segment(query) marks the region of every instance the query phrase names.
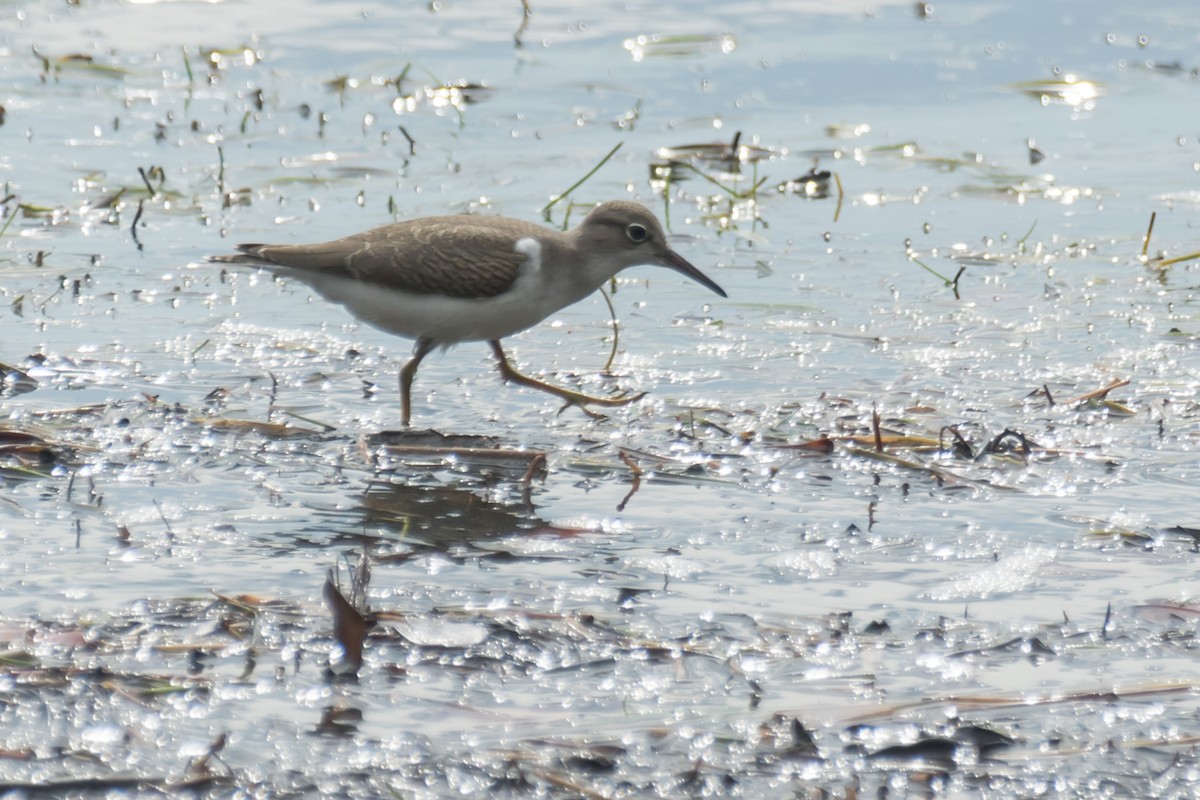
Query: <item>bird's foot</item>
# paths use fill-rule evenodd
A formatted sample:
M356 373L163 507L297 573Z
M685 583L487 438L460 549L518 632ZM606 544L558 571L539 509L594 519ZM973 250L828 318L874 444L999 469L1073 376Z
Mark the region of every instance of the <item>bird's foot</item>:
M545 382L519 372L511 365L498 341L491 341L490 344L496 357L500 374L503 380L546 392L563 400L565 404L562 409L572 406L578 407L594 419L603 418L603 415L586 408L590 405L605 407L617 407L627 405L642 399L648 393L625 394L609 397L596 397Z
M618 407L631 404L646 396L646 392L605 397L594 396L548 383L518 372L509 365L503 364L500 371L504 380L548 393L564 401L564 409L571 406L578 407L590 416L597 419L604 416L591 410L586 406Z
M572 396L578 394L578 397L566 397L555 391L560 387L551 387L551 393L565 400L558 413L560 414L568 408L575 407L594 420L606 419L607 415L587 407L590 405L599 405L607 407L614 407L628 405L645 397L649 393L643 392L620 395L615 397L599 398L571 392Z

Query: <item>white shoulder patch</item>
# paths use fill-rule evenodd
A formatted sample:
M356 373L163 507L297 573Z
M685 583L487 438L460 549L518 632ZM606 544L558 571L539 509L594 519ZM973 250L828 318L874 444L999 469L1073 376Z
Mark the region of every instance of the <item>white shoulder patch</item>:
M535 238L527 237L518 240L514 246L514 251L527 257L527 261L521 268L521 274L535 274L541 271L542 265L542 246Z

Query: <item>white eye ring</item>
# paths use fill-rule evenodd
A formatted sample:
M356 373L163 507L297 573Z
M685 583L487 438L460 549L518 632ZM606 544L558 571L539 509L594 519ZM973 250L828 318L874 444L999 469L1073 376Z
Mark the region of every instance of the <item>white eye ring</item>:
M632 223L627 226L626 231L627 236L631 242L638 244L647 240L649 234L645 226L638 223Z

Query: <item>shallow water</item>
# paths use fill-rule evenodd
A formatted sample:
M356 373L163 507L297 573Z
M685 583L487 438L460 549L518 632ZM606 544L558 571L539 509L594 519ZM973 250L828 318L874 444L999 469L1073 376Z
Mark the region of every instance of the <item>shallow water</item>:
M1186 3L953 4L920 16L912 3L534 4L524 31L518 4L277 4L22 3L0 6L5 222L0 245L0 443L0 717L1 782L83 795L121 788L148 794L190 782L205 793L436 797L484 791L515 796L775 795L881 789L919 794L1185 796L1194 789L1197 418L1196 260L1158 268L1138 258L1152 212L1151 258L1196 252L1200 144L1185 110L1197 104L1196 24ZM202 263L240 241L316 241L410 216L466 211L530 218L620 142L618 154L571 197L580 204L630 196L669 216L674 246L728 290L728 301L650 267L625 272L613 297L621 332L613 379L600 377L613 331L603 299L594 296L507 343L523 367L594 392L649 391L648 397L597 422L538 393L501 385L484 346L466 344L423 363L414 397L414 424L546 454L545 471L523 485L523 460L417 462L371 437L399 426L396 374L411 345L363 326L297 284ZM346 575L365 547L373 559L365 603L377 617L356 682L326 674L337 647L322 587L331 567ZM763 157L734 173L709 160L668 188L650 181L658 150L735 139ZM838 176L823 200L776 189L815 165ZM921 437L874 451L874 412L882 433ZM824 434L838 440L831 452L796 448ZM953 454L954 425L973 452Z

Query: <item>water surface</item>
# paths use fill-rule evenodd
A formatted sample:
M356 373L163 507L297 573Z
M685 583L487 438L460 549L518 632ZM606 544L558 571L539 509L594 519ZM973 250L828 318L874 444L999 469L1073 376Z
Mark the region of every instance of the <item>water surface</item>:
M1185 796L1194 782L1194 684L1197 296L1194 259L1159 268L1139 257L1152 213L1151 258L1195 252L1200 155L1194 123L1199 29L1185 3L937 4L924 16L910 3L533 4L525 27L518 4L216 3L16 2L0 8L5 232L0 240L0 448L0 699L0 775L9 787L71 780L77 795L130 786L147 794L192 780L203 792L354 796L506 793L515 796L767 795L856 788L988 796L1045 793ZM723 301L677 275L640 267L623 274L613 298L621 332L613 379L602 377L613 325L598 295L508 342L522 367L594 392L649 391L648 398L596 422L544 395L500 384L485 346L466 344L423 363L414 398L415 425L546 453L545 470L526 487L512 464L416 463L373 438L399 426L396 374L411 345L361 325L300 285L202 262L242 241L319 241L402 218L466 211L530 219L619 143L617 155L569 199L638 198L669 219L674 246L730 292ZM378 617L356 682L326 673L338 649L322 588L332 567L343 580L365 549L373 561L364 604ZM669 187L650 179L661 149L735 141L752 161L697 160ZM835 173L826 198L809 199L786 185L815 167ZM555 226L581 218L563 202L550 213ZM832 452L797 448L823 435L835 438ZM874 431L911 437L875 451Z

